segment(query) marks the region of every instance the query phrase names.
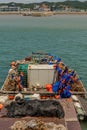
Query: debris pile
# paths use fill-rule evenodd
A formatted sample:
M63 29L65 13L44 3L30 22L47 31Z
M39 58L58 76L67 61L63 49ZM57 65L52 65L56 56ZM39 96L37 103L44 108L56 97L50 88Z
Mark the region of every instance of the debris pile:
M11 130L66 130L65 126L61 124L57 125L52 122L46 123L40 120L31 120L27 122L23 120L24 121L17 121L11 126Z
M6 106L5 106L7 110L7 116L10 117L18 117L31 116L35 116L40 117L38 116L49 117L58 117L59 119L64 117L64 111L59 101L53 100L35 100L37 99L33 100L30 100L20 99L20 97L17 97L16 99Z

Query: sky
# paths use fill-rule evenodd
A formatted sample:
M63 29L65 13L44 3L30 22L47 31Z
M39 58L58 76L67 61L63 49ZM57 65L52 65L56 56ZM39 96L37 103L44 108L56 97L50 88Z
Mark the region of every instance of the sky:
M30 3L37 2L35 3L44 1L55 2L61 2L66 0L0 0L0 3L7 3L11 2L22 3ZM85 0L78 0L81 1L87 1Z

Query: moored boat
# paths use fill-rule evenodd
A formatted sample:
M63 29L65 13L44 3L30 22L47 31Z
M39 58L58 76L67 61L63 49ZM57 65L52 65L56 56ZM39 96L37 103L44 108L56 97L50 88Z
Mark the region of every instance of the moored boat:
M65 115L66 116L61 117L64 119L62 123L67 123L67 126L66 126L68 130L71 129L70 125L73 121L76 124L78 124L76 128L76 130L80 130L80 124L79 126L78 121L77 117L78 115L79 119L83 120L85 115L87 116L87 111L84 111L84 109L80 101L80 98L82 98L86 99L86 95L87 93L83 84L77 73L77 72L66 66L60 58L47 53L36 53L32 52L32 55L22 60L18 60L14 62L11 62L11 68L10 68L6 79L0 91L1 95L5 95L4 94L9 96L9 99L14 99L14 96L19 93L23 94L23 98L30 101L35 99L39 100L43 107L43 101L45 101L44 105L47 101L51 103L51 101L59 101L59 102L63 108ZM87 103L87 100L85 100L85 103ZM48 111L45 109L44 107L45 111ZM42 115L41 113L40 117ZM35 103L36 105L36 100ZM77 101L76 99L77 97Z
M34 53L34 51L30 57L27 57L23 60L17 60L16 62L12 62L11 65L11 67L9 71L6 79L1 89L2 92L7 91L17 91L18 89L18 85L16 81L16 79L20 74L20 72L22 72L24 73L23 80L23 87L22 91L27 90L26 94L27 92L31 93L32 91L39 92L37 91L46 93L50 91L47 91L46 86L48 83L48 86L53 85L54 83L59 81L63 83L63 82L67 82L68 86L71 86L70 91L71 89L72 93L85 95L86 93L85 87L84 87L82 82L78 75L75 71L70 68L66 68L68 67L63 63L61 59L55 56L54 57L50 54L46 53ZM53 93L53 91L49 92L52 93ZM66 80L68 81L63 81ZM65 89L65 86L64 87ZM57 92L58 94L58 91Z

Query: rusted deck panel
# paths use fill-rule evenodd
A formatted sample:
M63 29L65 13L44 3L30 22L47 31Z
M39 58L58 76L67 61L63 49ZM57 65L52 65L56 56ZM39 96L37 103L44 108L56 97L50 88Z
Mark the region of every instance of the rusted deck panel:
M11 127L16 120L17 122L17 119L13 118L15 119L11 118L9 118L3 117L5 118L0 118L0 130L11 130L10 127L10 125Z
M67 124L68 130L81 130L81 129L80 125L78 121L68 121Z
M66 127L67 127L65 121L63 117L63 119L59 119L54 117L31 117L17 118L9 118L3 117L5 118L0 118L0 130L10 130L10 128L14 123L16 121L20 120L20 121L24 120L29 121L33 119L37 119L35 120L39 119L42 120L42 121L47 123L48 122L53 122L58 125L59 124L61 124L65 126Z
M62 99L62 102L61 103L63 107L65 114L65 121L78 121L77 117L73 103L71 98L69 99Z
M85 116L87 116L87 99L82 98L84 97L78 96L78 98L80 102L85 113Z
M66 127L67 125L68 130L81 130L80 124L77 117L75 109L73 103L72 99L71 98L69 99L62 99L62 102L61 103L63 107L65 114L64 121L65 119Z
M64 99L60 100L60 101L63 106L65 113L65 117L61 119L59 119L55 117L31 117L17 118L7 118L6 116L5 118L6 113L5 108L1 113L0 111L0 115L4 116L4 117L1 117L0 120L0 130L10 130L10 126L13 125L14 122L18 120L24 120L28 121L34 119L39 119L45 122L54 122L56 124L63 124L67 129L68 130L81 130L81 128L78 120L76 114L73 104L73 103L71 99Z

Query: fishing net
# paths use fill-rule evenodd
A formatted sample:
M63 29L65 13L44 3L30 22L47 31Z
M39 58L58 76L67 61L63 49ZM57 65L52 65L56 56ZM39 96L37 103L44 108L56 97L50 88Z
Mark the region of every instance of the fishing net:
M64 111L59 101L55 100L28 100L20 99L20 97L17 97L15 101L11 102L10 104L6 106L7 111L8 109L7 114L7 116L10 117L16 117L31 116L35 116L40 117L38 116L49 117L54 117L63 118L64 116Z

